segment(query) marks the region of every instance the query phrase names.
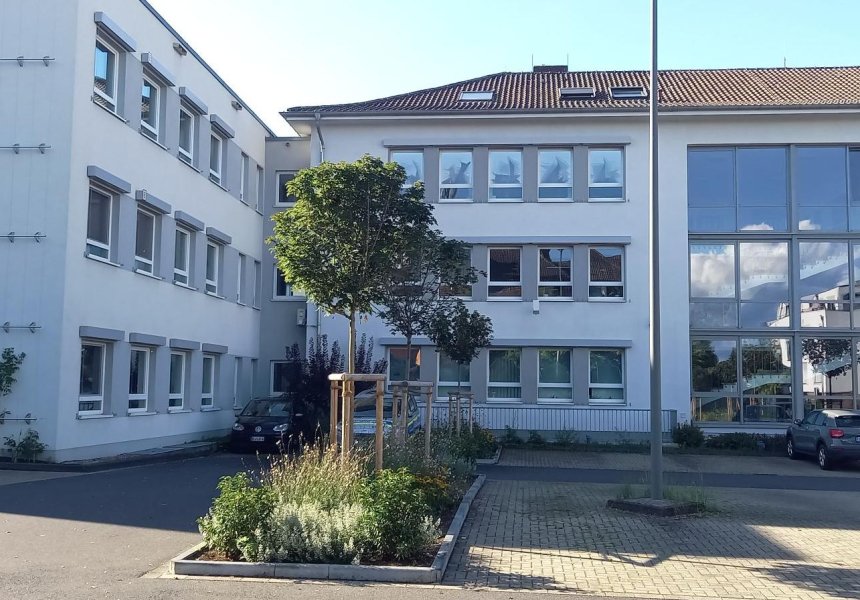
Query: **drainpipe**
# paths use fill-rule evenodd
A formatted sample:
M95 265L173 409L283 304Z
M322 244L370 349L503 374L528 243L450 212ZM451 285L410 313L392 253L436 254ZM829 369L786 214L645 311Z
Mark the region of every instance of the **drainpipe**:
M320 157L320 163L325 162L325 144L323 136L320 128L321 116L318 112L314 114L315 120L315 126L319 139L320 149L319 153Z

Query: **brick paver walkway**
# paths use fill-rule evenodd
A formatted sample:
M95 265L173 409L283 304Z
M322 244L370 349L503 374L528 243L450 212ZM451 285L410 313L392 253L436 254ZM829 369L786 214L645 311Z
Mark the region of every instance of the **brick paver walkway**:
M703 516L670 519L647 517L606 509L606 500L616 496L621 486L615 485L487 481L474 503L446 574L445 583L479 588L549 590L600 595L672 598L790 599L860 598L860 493L722 489L707 492L718 512Z

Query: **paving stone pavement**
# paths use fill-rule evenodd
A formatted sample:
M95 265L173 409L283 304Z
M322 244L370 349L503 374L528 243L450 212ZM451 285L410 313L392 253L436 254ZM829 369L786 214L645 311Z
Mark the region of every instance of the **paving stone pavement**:
M763 474L826 477L839 477L856 478L860 473L860 462L847 463L832 471L822 471L812 459L792 461L784 457L731 456L679 454L664 454L664 471L742 474ZM560 450L544 450L517 448L503 448L498 465L503 466L546 468L606 469L619 470L646 470L650 468L649 455L643 454L612 452L583 452Z
M702 516L678 518L656 518L625 513L605 508L606 501L620 493L619 485L501 481L487 481L473 504L446 573L445 584L479 588L514 590L541 590L609 596L648 598L799 599L860 598L860 493L737 489L705 490L714 511Z

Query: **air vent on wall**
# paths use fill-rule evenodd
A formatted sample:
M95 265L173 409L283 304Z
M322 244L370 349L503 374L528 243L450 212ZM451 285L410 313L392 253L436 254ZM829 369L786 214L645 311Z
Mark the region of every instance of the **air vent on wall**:
M643 86L619 86L619 87L610 87L610 93L613 99L635 99L646 98L647 94Z
M459 98L460 101L488 101L493 100L494 95L494 91L462 91Z
M572 87L570 88L560 88L560 99L574 99L595 98L595 87Z

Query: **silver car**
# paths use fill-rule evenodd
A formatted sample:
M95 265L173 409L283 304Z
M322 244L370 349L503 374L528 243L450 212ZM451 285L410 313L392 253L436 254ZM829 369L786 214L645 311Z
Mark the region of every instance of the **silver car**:
M838 462L852 460L860 460L860 410L834 410L826 409L812 411L802 420L795 420L786 433L786 450L789 458L796 459L803 455L815 456L821 469L829 470Z

